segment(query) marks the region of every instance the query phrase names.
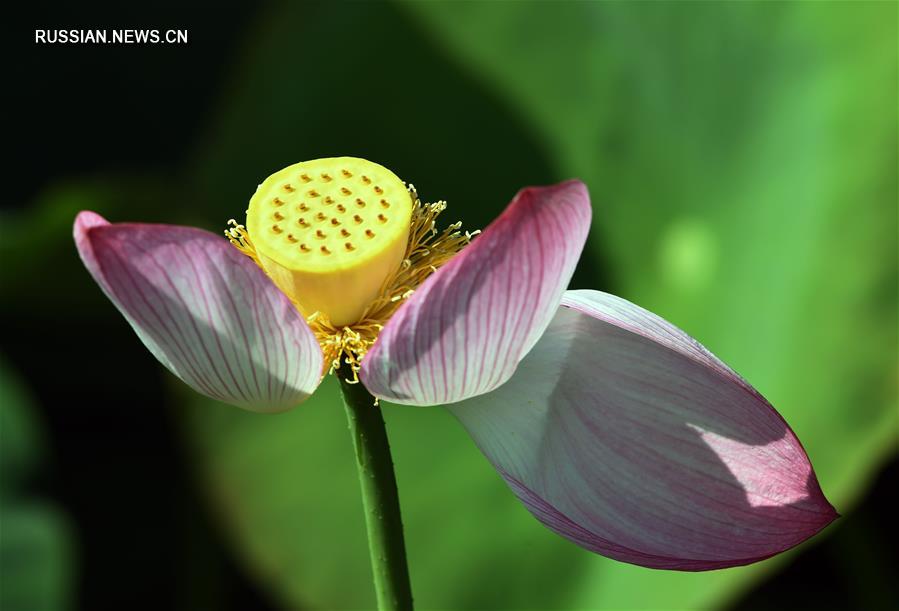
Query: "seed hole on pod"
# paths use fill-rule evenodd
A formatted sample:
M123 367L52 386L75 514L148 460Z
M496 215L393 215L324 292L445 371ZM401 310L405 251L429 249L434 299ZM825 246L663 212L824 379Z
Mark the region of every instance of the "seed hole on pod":
M298 207L299 210L304 212L309 210L309 209L308 205L304 202L301 202Z
M381 206L385 209L387 209L390 207L390 203L385 199L381 199L380 202Z
M352 173L349 171L345 169L342 169L341 174L346 178L352 177Z
M371 183L371 179L368 177L364 175L362 177L362 181L365 185L369 185Z
M308 183L312 181L311 177L304 173L305 174L301 174L300 178L304 183Z
M353 219L356 224L361 224L363 220L359 215L354 215Z
M283 233L282 232L283 230L282 229L279 225L276 224L272 226L272 231L277 234Z
M285 202L278 197L275 197L272 202L273 205L277 207L283 205Z
M355 247L350 242L346 242L345 245L346 250L349 251L355 250Z
M332 218L331 220L331 224L332 226L336 226L340 225L340 223L338 219L336 218Z
M287 237L288 241L292 242L290 243L294 243L297 241L296 237L292 234L288 234Z
M317 191L313 189L308 192L308 196L314 198L319 196L319 194Z
M342 213L346 212L346 208L342 204L338 204L336 207L337 210L341 213Z
M356 206L360 208L365 208L366 204L364 200L360 198L357 198L355 202Z
M321 246L320 249L321 253L326 255L330 254L331 251L326 247L328 246Z
M322 172L321 177L324 182L329 182L333 179L332 178L328 173L323 173Z
M316 238L323 239L324 239L328 236L321 230L316 230L315 234Z
M374 237L375 237L375 233L370 229L366 229L365 232L365 236L370 239Z
M341 187L341 189L340 189L342 194L347 196L352 194L351 190L346 187Z
M375 186L374 189L375 193L376 193L379 195L383 194L383 190L381 187L377 186Z
M335 202L331 196L326 196L323 201L326 204L331 204Z
M301 244L300 245L300 250L307 253L311 251L311 250L307 244L303 243Z
M341 235L344 237L350 237L350 232L348 231L344 228L345 229L341 229Z
M284 191L289 193L295 191L295 189L291 184L287 183L282 186L282 188Z
M299 226L304 227L304 228L309 226L309 224L304 217L300 217L297 222Z
M387 218L385 215L381 214L379 214L377 218L380 223L386 223L388 219Z
M284 219L284 215L278 211L277 211L273 214L273 218L277 221L280 221Z
M326 215L324 213L320 212L318 213L317 213L315 218L320 221L324 221L326 219Z

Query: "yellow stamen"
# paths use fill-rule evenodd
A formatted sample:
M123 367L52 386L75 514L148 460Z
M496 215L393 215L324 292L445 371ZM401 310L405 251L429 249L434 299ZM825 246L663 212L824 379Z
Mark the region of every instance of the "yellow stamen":
M297 164L277 173L265 181L251 200L247 228L232 220L225 234L238 250L251 258L265 271L306 317L322 348L327 369L336 370L343 360L352 367L354 383L363 358L388 320L423 281L464 247L476 233L460 232L461 223L455 223L438 233L435 220L446 207L445 202L422 204L413 186L404 184L385 168L364 160L349 158L335 158ZM360 213L352 217L363 239L348 241L349 231L324 232L299 222L289 237L259 230L270 213L271 191L282 189L282 198L286 199L282 186L291 179L312 182L325 172L330 180L316 182L315 187L346 206L357 201L351 191L376 191L380 214L371 214L356 206ZM361 289L355 279L376 280L376 289ZM328 293L329 288L338 303L328 302ZM341 224L336 218L328 226ZM319 244L316 253L309 245Z

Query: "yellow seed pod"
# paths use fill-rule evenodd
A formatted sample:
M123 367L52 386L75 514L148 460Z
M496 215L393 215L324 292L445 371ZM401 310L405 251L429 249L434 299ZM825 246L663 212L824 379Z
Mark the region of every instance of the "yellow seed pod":
M313 160L294 164L273 174L260 184L249 203L246 226L261 264L277 286L297 303L306 316L316 312L327 315L333 325L338 327L358 322L368 304L376 298L386 278L397 270L403 258L409 237L413 200L405 184L389 170L378 164L360 158L339 157Z

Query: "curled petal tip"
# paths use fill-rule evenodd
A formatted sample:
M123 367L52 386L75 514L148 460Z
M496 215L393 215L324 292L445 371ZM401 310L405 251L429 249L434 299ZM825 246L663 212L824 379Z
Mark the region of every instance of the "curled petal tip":
M109 222L102 216L92 211L86 210L79 212L76 216L73 228L73 235L78 253L88 271L107 296L111 297L111 290L105 279L94 251L94 247L89 237L91 230L100 227L108 226Z
M108 225L108 221L103 217L97 213L89 210L85 210L78 213L76 216L74 224L74 232L76 236L94 227Z
M542 198L550 196L566 196L572 198L576 198L579 204L585 205L585 210L590 210L590 202L588 189L585 183L578 179L570 179L551 185L532 185L521 188L515 198L530 197Z

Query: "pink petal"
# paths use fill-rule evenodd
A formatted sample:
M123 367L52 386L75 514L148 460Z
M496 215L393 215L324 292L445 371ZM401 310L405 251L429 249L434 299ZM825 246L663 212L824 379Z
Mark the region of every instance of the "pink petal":
M806 453L789 427L764 398L698 343L666 321L622 299L595 291L568 291L550 327L507 384L492 393L450 407L526 507L549 528L585 548L616 559L653 568L707 570L755 562L788 549L817 533L838 515L822 494Z
M224 238L196 228L142 224L111 224L93 212L81 212L75 220L74 235L78 251L89 272L158 360L195 390L214 399L256 411L281 411L306 399L318 385L324 364L322 354L314 335L296 309L252 261L235 250Z
M576 180L549 187L530 187L520 191L503 213L474 241L427 280L392 317L363 361L361 379L372 394L397 403L428 405L451 403L491 391L510 379L518 363L540 337L554 315L580 255L589 229L591 210L586 187Z

